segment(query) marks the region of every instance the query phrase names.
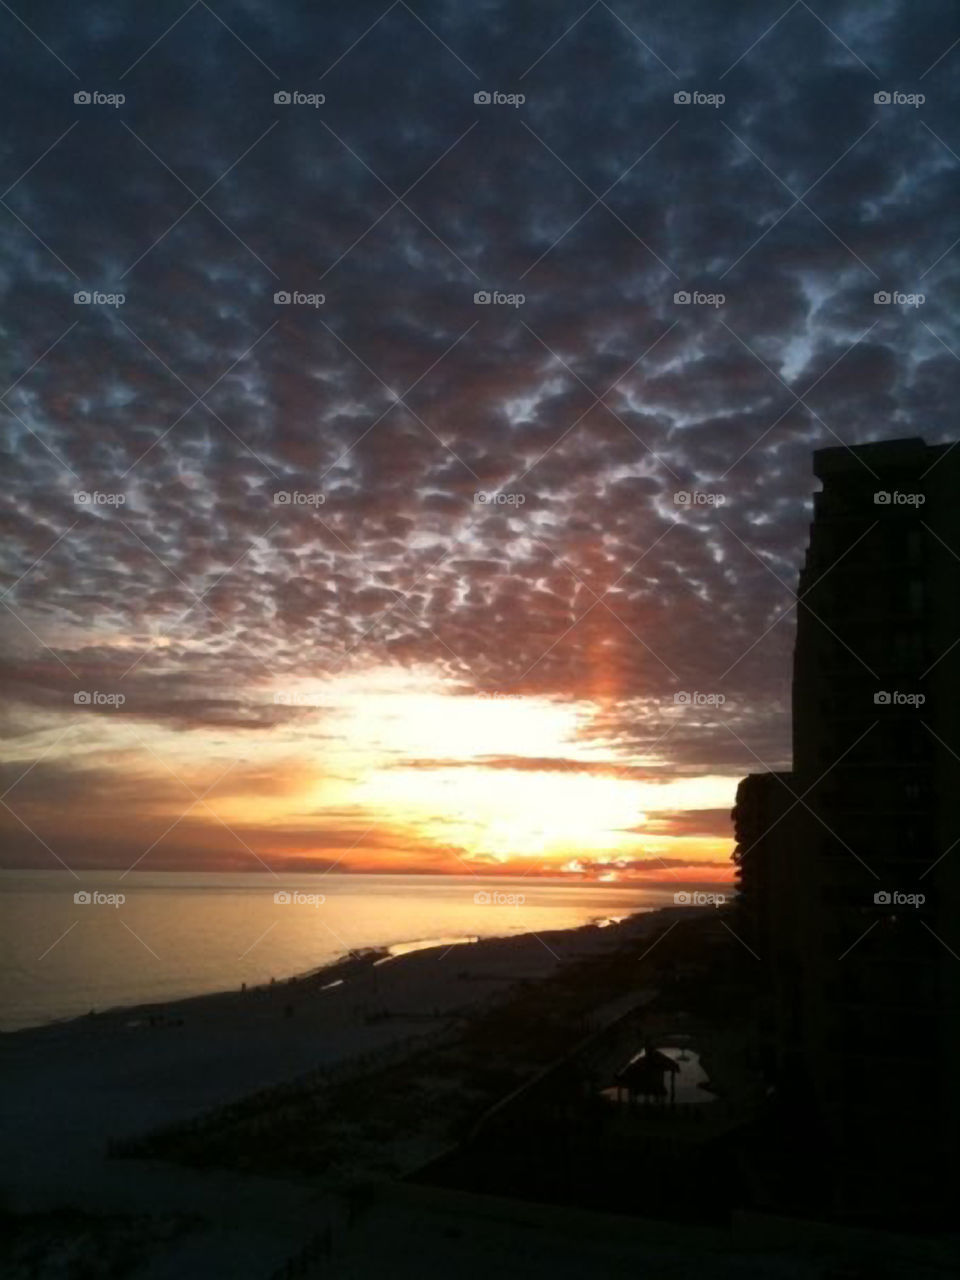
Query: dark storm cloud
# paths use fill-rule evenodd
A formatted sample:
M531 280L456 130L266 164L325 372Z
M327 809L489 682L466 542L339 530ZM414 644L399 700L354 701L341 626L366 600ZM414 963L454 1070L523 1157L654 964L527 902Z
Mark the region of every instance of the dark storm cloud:
M781 18L764 3L593 6L563 5L455 4L316 6L225 0L210 7L49 4L22 23L0 13L5 45L0 224L5 482L0 499L10 657L3 672L19 729L87 685L125 688L138 719L200 727L271 726L296 715L256 691L268 679L342 671L383 661L430 664L463 687L595 700L594 732L629 758L659 750L678 773L743 771L787 760L792 593L809 517L812 448L892 435L950 436L956 398L960 280L957 49L957 12L947 3L795 5ZM722 693L728 701L707 717L673 703L677 691ZM874 105L877 90L925 93L924 107ZM527 95L523 107L473 105L479 89ZM78 88L127 95L121 108L72 102ZM80 289L126 294L122 307L74 305ZM925 293L922 307L875 305L878 290ZM327 95L323 107L274 104L278 89ZM479 289L525 294L522 306L473 305ZM323 306L274 305L276 290L325 294ZM678 90L726 94L722 107L674 103ZM679 290L726 295L722 306L673 303ZM275 505L276 492L322 495L323 505ZM124 496L124 505L74 503L76 491ZM676 504L678 491L722 496L723 504ZM480 505L473 495L503 491L523 504Z

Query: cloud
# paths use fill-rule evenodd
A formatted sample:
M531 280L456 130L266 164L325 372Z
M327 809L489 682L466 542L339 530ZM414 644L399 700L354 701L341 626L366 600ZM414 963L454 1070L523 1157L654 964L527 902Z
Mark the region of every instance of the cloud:
M729 808L717 809L665 810L650 813L643 827L637 828L638 834L647 835L695 836L716 837L732 841L732 822Z
M26 768L66 716L76 688L124 690L137 730L264 738L312 717L262 699L264 686L387 665L430 670L451 688L569 699L595 706L583 736L608 752L616 777L737 773L788 763L793 590L811 515L813 448L909 434L946 439L956 397L960 255L954 250L960 173L951 149L960 91L950 73L945 6L837 4L826 26L800 5L770 28L766 6L593 9L571 30L574 14L435 1L412 13L363 1L348 12L235 0L216 19L200 5L169 31L163 18L53 4L35 38L11 23L2 92L29 125L3 143L7 212L0 210L0 291L16 326L3 334L2 563L14 764ZM107 87L124 84L124 108L76 107L60 58ZM924 110L874 105L876 87L922 83ZM477 85L524 86L524 107L474 106ZM274 104L278 84L327 94L323 109ZM923 289L921 308L874 305L877 289ZM607 766L510 760L509 746L489 767L606 770ZM678 87L726 94L721 108L674 103ZM719 709L675 708L677 690L724 695ZM121 307L73 304L80 287L126 294ZM526 295L522 306L473 304L479 288ZM277 289L325 294L322 306L273 304ZM722 306L673 303L679 289L725 295ZM524 495L523 505L476 505L477 490ZM675 493L712 495L710 502L677 505ZM701 820L670 816L676 834ZM277 505L276 492L317 499Z

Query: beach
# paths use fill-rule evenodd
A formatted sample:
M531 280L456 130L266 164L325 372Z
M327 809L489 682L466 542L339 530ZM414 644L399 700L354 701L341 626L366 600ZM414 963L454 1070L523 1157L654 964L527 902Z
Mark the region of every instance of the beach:
M603 1076L635 1048L639 1029L704 1050L709 1076L730 1106L743 1066L728 978L751 960L715 910L676 906L577 929L441 944L392 956L380 950L355 955L288 981L165 1004L126 1008L0 1036L4 1107L0 1137L7 1155L0 1174L0 1267L15 1280L36 1274L174 1280L193 1275L248 1280L285 1280L292 1276L444 1275L453 1265L463 1276L587 1274L600 1260L605 1274L629 1276L668 1263L673 1273L817 1277L825 1257L838 1261L850 1243L772 1219L661 1223L618 1214L604 1179L597 1184L598 1204L574 1210L522 1192L530 1158L540 1179L564 1151L540 1145L535 1119L572 1054ZM865 1257L900 1251L911 1273L932 1280L949 1273L938 1254L917 1253L908 1240L869 1238L856 1244ZM456 1164L475 1182L485 1150L492 1185L461 1189ZM690 1159L707 1149L680 1144L687 1198L692 1195ZM627 1199L640 1206L643 1179L623 1181Z
M0 1058L5 1087L2 1139L7 1155L0 1178L6 1204L21 1211L79 1202L120 1211L139 1207L141 1177L151 1184L151 1201L177 1211L196 1202L172 1188L175 1180L132 1163L105 1160L107 1141L131 1139L146 1131L183 1122L203 1112L319 1068L375 1063L378 1056L395 1054L465 1020L520 983L541 981L578 959L610 953L652 931L685 908L636 914L619 923L431 947L392 957L376 952L358 955L292 980L156 1006L117 1009L62 1023L10 1033L0 1037Z

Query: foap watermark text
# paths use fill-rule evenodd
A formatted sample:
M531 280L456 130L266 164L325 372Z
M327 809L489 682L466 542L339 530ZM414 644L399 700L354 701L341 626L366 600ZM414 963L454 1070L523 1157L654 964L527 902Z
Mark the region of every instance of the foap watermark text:
M73 694L73 701L75 705L86 706L102 706L119 707L125 704L126 696L121 693L108 693L97 691L79 691Z
M106 893L99 891L89 891L81 890L74 893L73 898L74 903L78 905L103 905L117 908L125 903L127 897L122 893Z
M717 506L724 505L727 499L723 493L695 491L678 491L673 494L674 505L687 507L702 506Z
M880 706L904 706L919 707L925 704L926 696L921 693L909 693L898 691L875 691L873 698L874 704Z
M304 905L316 908L325 903L326 899L324 895L313 893L305 893L299 890L279 890L274 893L274 903L278 905Z

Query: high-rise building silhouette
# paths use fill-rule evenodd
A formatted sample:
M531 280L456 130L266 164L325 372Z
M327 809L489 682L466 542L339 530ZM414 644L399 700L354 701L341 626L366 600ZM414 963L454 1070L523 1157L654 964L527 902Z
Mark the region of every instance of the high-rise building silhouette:
M793 794L767 800L773 826L750 834L754 852L740 859L746 899L763 905L757 936L765 945L775 1014L772 1025L782 1087L806 1107L820 1127L835 1209L846 1216L876 1219L890 1212L902 1220L934 1219L946 1209L960 1134L956 1066L960 1053L960 944L957 939L960 869L960 449L906 439L821 450L814 455L814 471L824 487L815 496L809 548L800 576L793 686L793 772L763 782L768 798L786 781ZM738 839L760 784L747 778L738 793Z
M793 775L787 771L750 774L738 786L732 817L736 841L734 856L738 894L737 911L742 938L756 957L762 958L766 978L764 996L758 1007L759 1053L780 1078L787 1071L789 1045L796 1052L799 1010L799 951L797 933L797 861L790 841L796 790Z

